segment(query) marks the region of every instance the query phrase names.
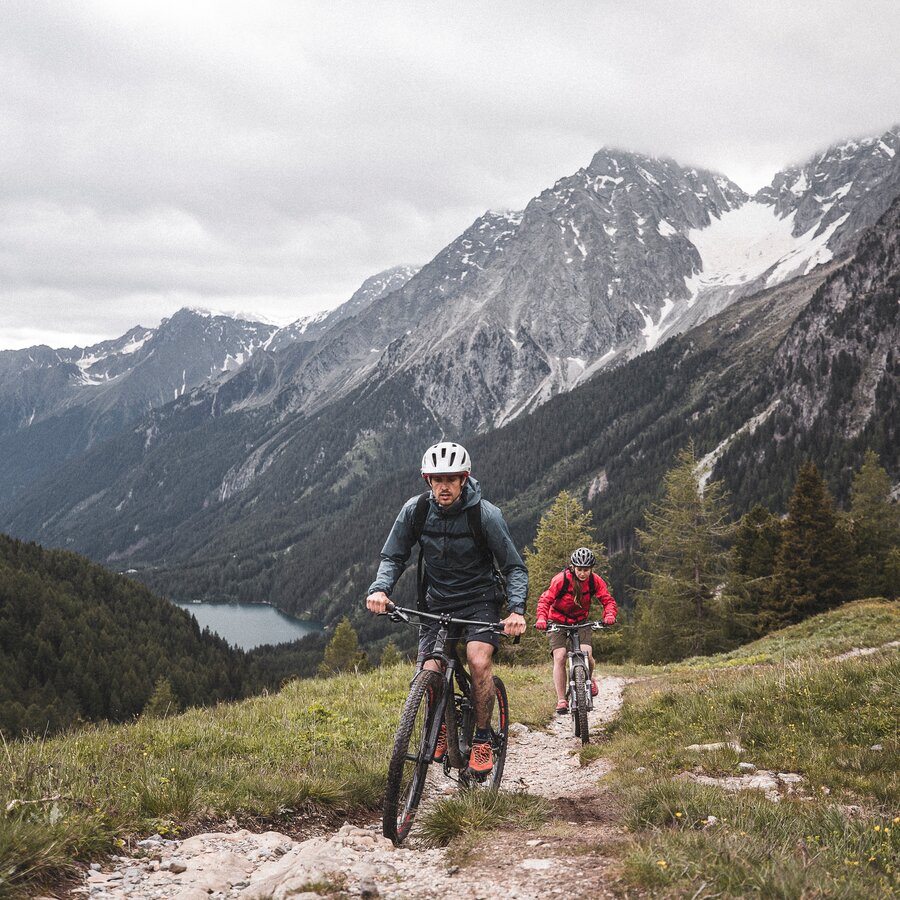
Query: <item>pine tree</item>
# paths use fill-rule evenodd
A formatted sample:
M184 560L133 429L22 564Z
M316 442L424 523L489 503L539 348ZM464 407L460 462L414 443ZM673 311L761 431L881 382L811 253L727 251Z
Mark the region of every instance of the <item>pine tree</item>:
M798 622L811 615L836 607L850 598L852 580L846 534L841 532L830 494L814 463L806 462L801 466L783 527L781 544L777 555L773 591L772 626L779 626Z
M773 602L773 594L775 563L781 539L781 523L778 517L758 503L742 517L736 529L731 562L732 566L728 582L728 596L732 598L731 612L728 618L727 631L732 641L738 645L761 635L772 618L770 612Z
M720 649L724 641L724 605L721 594L729 562L723 546L732 532L724 490L719 482L711 482L701 488L698 478L696 455L692 443L678 455L675 466L664 476L664 498L645 513L646 530L638 530L641 570L648 586L637 591L635 641L635 652L640 660L665 662Z
M527 547L524 555L529 574L529 607L533 610L540 595L547 587L551 579L568 564L570 555L577 547L584 546L591 548L596 558L595 571L603 577L608 568L605 546L596 539L593 531L591 510L586 512L578 499L563 491L558 496L550 508L541 519L538 525L533 550Z
M528 606L529 624L533 625L539 597L548 587L552 578L565 568L573 551L582 545L591 548L596 558L595 571L602 577L609 568L604 544L597 540L593 532L591 511L585 511L578 499L563 490L539 522L534 543L534 549L526 548L524 555L529 577ZM521 649L513 652L518 661L546 659L546 640L544 635L530 627L522 638Z
M880 466L877 454L869 449L865 455L864 462L853 481L851 491L850 529L853 535L856 558L857 595L897 597L900 587L890 565L891 550L897 551L900 546L900 505L891 501L891 483L887 472Z
M348 617L344 616L336 627L332 639L325 648L324 657L319 666L318 673L321 677L326 677L346 671L364 672L369 668L369 661L366 652L360 648L357 633L350 622Z
M141 715L148 718L163 718L179 713L179 707L169 678L165 676L160 676L155 683L154 689L143 709Z
M389 640L385 645L382 651L380 662L380 667L390 667L398 664L403 660L396 645L393 640Z

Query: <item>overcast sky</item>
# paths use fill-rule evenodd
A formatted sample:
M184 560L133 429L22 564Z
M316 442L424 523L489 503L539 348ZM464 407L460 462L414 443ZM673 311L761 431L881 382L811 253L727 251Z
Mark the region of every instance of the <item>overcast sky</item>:
M647 152L723 172L749 191L766 184L775 172L845 138L877 134L900 122L900 1L826 0L787 3L738 0L574 2L363 2L103 0L3 0L0 33L0 349L45 342L60 348L117 336L138 323L151 327L183 305L244 311L283 323L344 301L367 276L395 264L424 264L487 209L520 209L544 188L581 167L604 145Z

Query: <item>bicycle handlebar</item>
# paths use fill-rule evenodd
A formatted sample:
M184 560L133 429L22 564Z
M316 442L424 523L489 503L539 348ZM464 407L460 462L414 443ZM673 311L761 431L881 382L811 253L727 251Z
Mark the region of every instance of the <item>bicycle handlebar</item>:
M419 610L400 607L390 603L386 611L376 615L388 615L392 621L402 621L412 625L408 616L413 615L421 618L445 622L449 624L480 625L499 634L505 634L504 628L501 623L456 618L445 614L436 614L424 612Z
M595 621L591 622L585 622L569 625L561 623L548 623L546 632L572 631L579 630L585 627L589 627L593 630L600 630L611 627L600 621Z

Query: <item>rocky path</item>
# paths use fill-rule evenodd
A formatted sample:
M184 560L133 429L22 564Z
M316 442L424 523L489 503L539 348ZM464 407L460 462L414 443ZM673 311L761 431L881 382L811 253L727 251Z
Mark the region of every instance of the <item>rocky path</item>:
M141 842L145 858L114 858L109 866L94 866L75 893L97 900L284 900L310 900L323 896L404 899L445 897L524 900L574 892L593 897L613 896L606 889L604 845L618 836L596 782L611 768L604 758L580 768L577 751L581 743L573 737L570 717L564 717L540 732L514 723L502 787L543 796L552 802L556 818L537 833L506 831L489 833L462 854L457 850L416 848L414 838L408 847L396 848L380 834L380 822L359 826L346 824L335 832L301 841L276 832L256 833L240 830L200 834L177 842L154 838ZM591 729L614 716L621 705L624 679L604 678L591 717Z

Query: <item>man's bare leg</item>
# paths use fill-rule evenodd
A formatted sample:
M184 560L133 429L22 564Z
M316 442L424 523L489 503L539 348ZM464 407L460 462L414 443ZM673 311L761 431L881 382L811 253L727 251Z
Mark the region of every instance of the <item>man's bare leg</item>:
M494 689L492 677L492 657L495 650L491 644L477 641L469 641L466 646L467 659L473 690L473 702L475 710L476 724L478 728L488 728L490 723L494 700Z

